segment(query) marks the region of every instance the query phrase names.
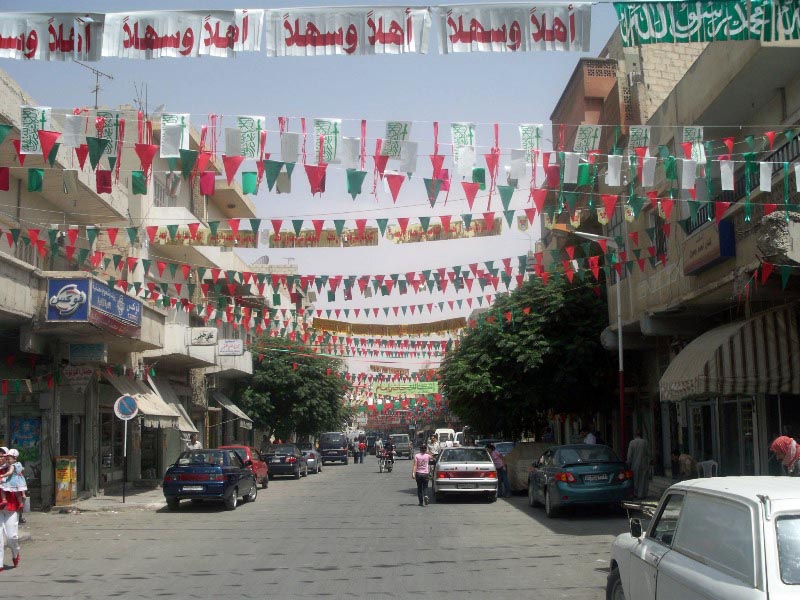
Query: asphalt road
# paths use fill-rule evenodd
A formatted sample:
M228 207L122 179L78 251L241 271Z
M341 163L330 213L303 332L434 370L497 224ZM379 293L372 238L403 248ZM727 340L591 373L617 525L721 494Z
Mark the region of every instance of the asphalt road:
M218 505L194 506L184 502L179 512L132 510L65 515L32 513L30 522L33 539L23 545L21 567L0 573L0 589L4 598L334 598L392 598L603 599L610 543L615 535L627 528L625 516L600 510L549 520L540 509L529 508L523 495L491 504L481 500L459 500L419 507L409 461L399 460L393 473L378 473L375 457L368 457L367 464L327 465L321 473L301 480L277 479L251 504L240 505L235 512L226 512Z

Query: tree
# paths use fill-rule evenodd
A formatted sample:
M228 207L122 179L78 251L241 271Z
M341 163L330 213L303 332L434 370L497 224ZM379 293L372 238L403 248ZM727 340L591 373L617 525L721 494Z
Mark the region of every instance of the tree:
M574 411L597 410L609 402L611 389L609 356L600 343L600 333L607 324L607 305L585 284L570 285L561 277L546 285L538 278L533 278L510 294L498 297L488 314L480 315L477 326L462 337L459 347L445 357L440 370L442 387L452 411L480 432L499 433L516 438L525 430L532 430L547 411Z
M253 376L241 392L238 403L253 419L256 426L267 431L274 432L281 437L287 437L294 431L299 437L331 430L341 430L349 414L343 403L344 395L350 391L351 384L338 376L344 369L344 363L339 359L313 355L305 345L279 338L265 336L256 341L254 352L263 355L263 360L256 362Z

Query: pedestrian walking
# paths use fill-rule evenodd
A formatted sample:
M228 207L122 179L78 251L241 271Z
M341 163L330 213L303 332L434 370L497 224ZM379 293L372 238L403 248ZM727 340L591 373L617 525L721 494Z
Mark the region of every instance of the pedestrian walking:
M427 446L423 443L420 447L419 452L415 454L412 464L412 479L416 479L419 506L427 506L429 501L427 494L427 490L429 477L429 462L431 457L427 452Z
M360 457L360 460L361 464L364 464L366 454L366 450L367 446L365 440L361 439L358 444L358 449Z
M198 450L203 448L203 445L197 439L197 433L191 433L190 436L189 441L186 442L184 450L188 451L193 450Z
M597 444L597 439L590 429L585 429L580 433L583 437L583 443L593 445Z
M18 532L20 503L18 494L15 492L8 492L4 490L0 490L0 573L5 568L4 555L5 546L8 545L11 550L13 563L14 567L17 567L20 561L20 548ZM9 460L8 449L4 447L0 447L0 461L2 461L0 468L4 472L8 471L5 468Z
M486 445L486 449L490 454L495 467L497 471L498 481L498 497L511 497L510 484L508 476L507 467L504 462L503 456L497 451L495 445L490 443Z
M773 452L776 458L782 465L787 475L792 476L800 476L800 450L796 441L792 438L788 436L780 436L774 440L770 446L770 451Z
M26 480L23 474L24 468L21 462L19 462L19 452L15 449L10 449L7 454L7 464L10 468L10 474L0 484L0 489L17 494L20 505L19 514L19 522L24 523L26 522L23 516L23 508L25 505L27 497L27 487Z
M627 459L628 466L633 471L634 477L634 494L636 498L643 499L647 497L649 484L650 466L650 450L648 442L643 437L642 430L636 430L634 439L629 444Z

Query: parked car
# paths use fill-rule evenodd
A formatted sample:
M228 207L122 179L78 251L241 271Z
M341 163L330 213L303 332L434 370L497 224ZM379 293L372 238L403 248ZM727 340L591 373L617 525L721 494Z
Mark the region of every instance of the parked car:
M306 459L307 467L310 472L316 474L320 472L322 467L321 459L321 455L317 450L313 449L303 449L302 452Z
M408 434L391 434L389 438L394 446L396 456L400 457L404 456L409 459L414 455L410 438Z
M499 442L494 442L495 448L497 452L504 456L513 450L515 446L515 442L507 441L497 441Z
M497 500L497 473L490 455L484 448L472 447L444 448L440 454L434 470L433 479L433 493L437 501L441 501L445 495L458 494L482 495L490 502Z
M617 506L623 501L633 497L633 474L611 448L601 445L577 444L551 447L534 464L528 475L528 497L530 506L544 505L547 517L555 517L561 508L576 505L612 505Z
M631 519L631 531L617 537L612 545L606 599L656 600L701 598L711 600L785 600L797 598L800 585L800 479L783 477L722 477L686 481L674 485L665 492L653 519L646 525L639 519Z
M253 472L256 478L257 483L261 484L263 488L267 488L269 479L268 474L268 467L266 462L257 449L252 447L241 445L230 445L226 446L220 446L219 449L232 449L246 465L250 460L250 468Z
M190 499L194 501L209 500L222 500L227 510L236 510L240 496L245 503L255 501L257 494L257 485L254 473L247 462L241 460L235 451L224 449L201 449L182 452L174 464L167 469L162 485L162 489L169 509L178 511L181 499Z
M264 455L267 460L269 471L269 478L272 479L278 475L290 475L297 479L308 474L308 467L306 459L301 450L294 444L274 444L268 447Z
M327 432L321 434L319 438L319 448L322 456L321 460L323 465L332 462L342 462L345 464L349 464L348 453L348 440L345 434L341 432Z

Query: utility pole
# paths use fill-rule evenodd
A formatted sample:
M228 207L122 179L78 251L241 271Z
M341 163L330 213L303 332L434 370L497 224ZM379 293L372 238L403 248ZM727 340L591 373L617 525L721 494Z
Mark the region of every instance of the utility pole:
M114 80L113 76L109 75L90 66L82 63L73 59L73 62L91 71L95 76L95 85L92 90L94 93L94 109L98 109L98 98L100 87L99 80L101 76L109 79L110 80Z

